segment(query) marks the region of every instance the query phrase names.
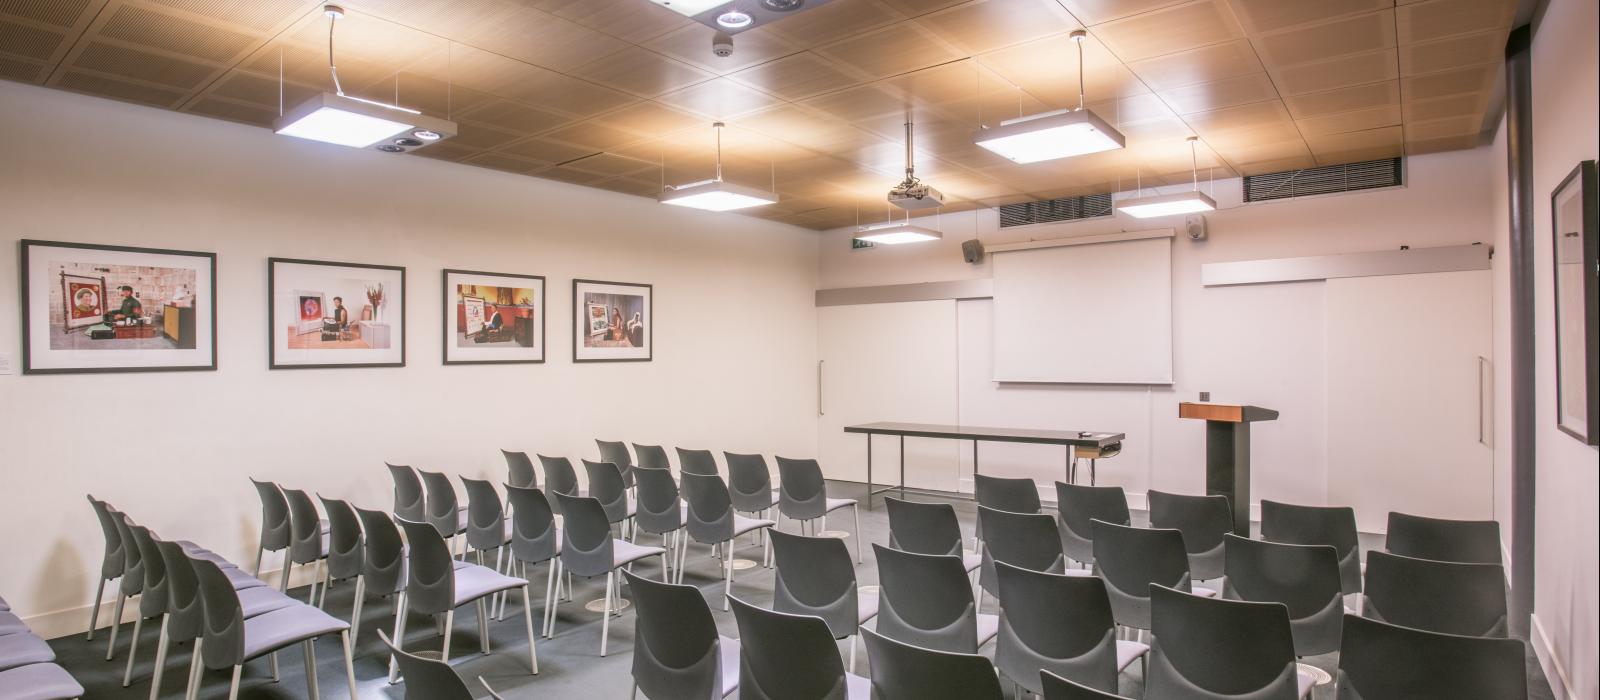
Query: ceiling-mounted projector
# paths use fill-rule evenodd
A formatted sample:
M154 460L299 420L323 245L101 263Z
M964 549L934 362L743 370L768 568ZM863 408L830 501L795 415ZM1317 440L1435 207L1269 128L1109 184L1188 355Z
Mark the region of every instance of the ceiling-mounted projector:
M905 165L905 179L889 191L886 201L907 211L940 208L944 203L944 194L922 182L915 176L913 152L913 124L909 121L905 124L906 138Z
M649 0L653 3L674 11L699 23L731 35L773 22L787 16L827 4L830 0Z

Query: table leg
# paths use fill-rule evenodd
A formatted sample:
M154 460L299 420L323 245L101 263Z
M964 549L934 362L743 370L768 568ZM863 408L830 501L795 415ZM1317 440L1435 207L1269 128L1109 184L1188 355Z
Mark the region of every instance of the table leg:
M900 477L899 484L900 495L903 500L906 495L905 491L906 487L905 470L905 435L900 435L899 440Z
M873 436L870 432L865 434L867 442L867 470L866 499L869 510L873 509L872 501L873 493L872 462L872 450Z

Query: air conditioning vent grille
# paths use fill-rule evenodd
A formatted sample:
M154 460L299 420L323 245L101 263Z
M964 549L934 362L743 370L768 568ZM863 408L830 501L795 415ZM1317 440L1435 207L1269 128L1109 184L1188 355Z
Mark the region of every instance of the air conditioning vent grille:
M1403 184L1401 157L1383 159L1281 172L1244 176L1244 202L1256 202L1396 186Z
M1113 212L1112 194L1106 193L1002 205L999 209L1001 228L1035 224L1078 220L1111 216Z

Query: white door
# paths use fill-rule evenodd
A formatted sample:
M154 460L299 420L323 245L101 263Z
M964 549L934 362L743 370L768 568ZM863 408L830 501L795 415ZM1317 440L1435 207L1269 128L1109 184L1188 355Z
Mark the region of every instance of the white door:
M844 426L881 421L951 424L957 423L956 303L952 300L822 307L818 310L819 374L819 460L826 478L858 482L867 481L867 436L843 433ZM906 438L905 443L906 485L948 491L957 489L957 444L952 440ZM899 483L900 441L895 437L873 438L873 479L876 484Z

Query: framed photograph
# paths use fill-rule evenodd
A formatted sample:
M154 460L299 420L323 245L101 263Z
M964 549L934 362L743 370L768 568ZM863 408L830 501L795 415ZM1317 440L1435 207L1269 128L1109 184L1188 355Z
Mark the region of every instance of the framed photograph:
M538 276L445 269L443 273L444 329L443 363L447 364L542 363L545 359L545 277Z
M1600 309L1600 191L1597 187L1596 162L1582 161L1552 192L1552 210L1558 427L1589 446L1600 444L1600 371L1600 326L1595 322Z
M651 361L653 350L652 285L576 279L573 283L574 322L573 333L573 362Z
M216 370L216 257L215 253L29 240L22 240L20 254L23 332L23 374L204 370Z
M269 368L276 369L351 367L400 367L405 365L405 271L404 267L277 258L268 258L269 335Z

